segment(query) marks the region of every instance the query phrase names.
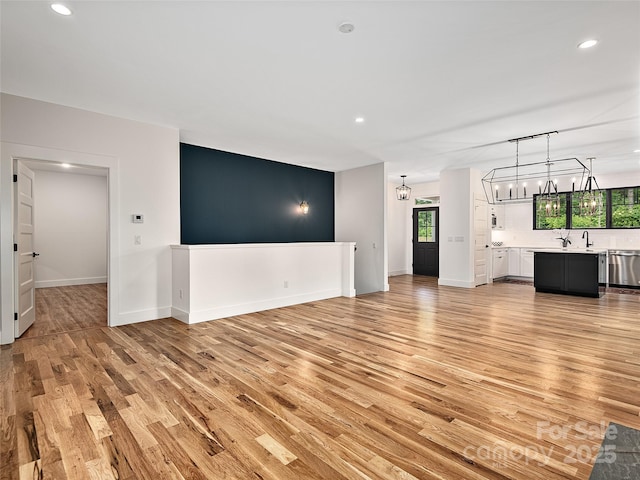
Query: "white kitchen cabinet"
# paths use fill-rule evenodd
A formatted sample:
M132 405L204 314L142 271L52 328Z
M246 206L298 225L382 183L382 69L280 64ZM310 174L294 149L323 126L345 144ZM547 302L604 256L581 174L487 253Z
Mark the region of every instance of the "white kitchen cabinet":
M520 267L520 248L508 248L508 276L521 276Z
M520 254L520 276L525 277L534 277L534 252L530 249L522 248Z
M508 275L508 249L504 248L505 249L493 249L492 274L492 278L498 278L503 277Z

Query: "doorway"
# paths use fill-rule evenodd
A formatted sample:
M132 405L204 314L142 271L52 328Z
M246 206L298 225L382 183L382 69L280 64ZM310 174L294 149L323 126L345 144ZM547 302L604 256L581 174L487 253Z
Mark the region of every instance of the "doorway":
M413 214L413 273L417 275L424 275L438 277L439 273L439 207L415 208Z
M31 205L33 220L31 224L33 241L29 243L18 240L19 245L23 243L29 257L33 256L31 267L31 296L33 303L31 326L17 321L15 337L29 338L107 325L108 239L108 169L30 159L15 160L18 171L31 172L33 201ZM22 192L23 175L19 175L16 191ZM22 286L21 270L17 269L16 273Z
M120 282L119 263L120 256L119 237L119 189L118 158L114 156L88 153L11 143L1 142L0 159L0 226L0 238L0 270L1 274L0 291L0 306L1 314L0 344L9 344L15 341L15 316L17 308L15 298L14 244L15 238L13 214L13 179L14 160L38 159L60 163L68 163L89 168L106 168L108 185L108 233L107 316L109 327L120 324L118 304L118 295Z

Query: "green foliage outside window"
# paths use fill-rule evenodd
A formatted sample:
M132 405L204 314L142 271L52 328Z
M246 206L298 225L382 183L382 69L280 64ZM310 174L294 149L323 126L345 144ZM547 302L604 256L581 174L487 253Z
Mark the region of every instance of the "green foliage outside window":
M611 224L613 228L635 228L640 227L640 186L633 188L624 188L611 190L612 215Z
M534 230L550 230L566 228L574 229L595 228L640 228L640 187L627 187L600 191L601 195L600 201L593 204L591 198L585 206L585 200L582 192L568 193L560 193L559 207L553 208L553 203L548 202L542 195L534 197ZM568 203L570 206L569 211L571 215L569 219L567 208ZM591 205L596 205L592 209Z
M567 217L566 212L567 202L566 195L560 193L559 200L559 209L556 202L554 207L554 202L548 202L544 196L536 196L535 205L535 229L546 230L562 229L567 227Z
M425 211L418 211L418 242L424 243L425 242L435 242L435 231L436 227L435 222L435 211L431 210Z
M594 191L592 194L592 199L586 200L582 192L571 193L571 211L572 215L571 220L571 227L576 229L585 228L606 228L606 210L607 198L606 191ZM593 197L600 199L596 204L592 204Z

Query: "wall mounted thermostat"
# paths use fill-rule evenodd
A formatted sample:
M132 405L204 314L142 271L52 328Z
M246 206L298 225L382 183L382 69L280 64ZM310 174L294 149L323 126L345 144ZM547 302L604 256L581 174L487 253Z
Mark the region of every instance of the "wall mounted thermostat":
M144 219L144 216L141 214L133 214L132 217L132 223L143 223Z

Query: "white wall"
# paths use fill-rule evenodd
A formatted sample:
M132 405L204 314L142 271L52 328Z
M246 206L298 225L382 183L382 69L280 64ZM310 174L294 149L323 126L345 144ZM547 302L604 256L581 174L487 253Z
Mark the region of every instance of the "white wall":
M67 173L35 169L34 196L34 248L40 255L35 262L35 288L94 283L105 283L107 279L107 238L108 230L107 177L103 176Z
M407 262L408 258L407 253L407 243L411 241L411 230L406 226L410 225L411 215L411 208L414 202L413 189L411 198L406 201L397 200L395 188L401 184L388 183L387 199L388 213L387 220L388 240L389 276L399 275L412 273L410 266Z
M482 191L480 173L476 170L465 168L466 169L448 170L442 171L440 175L440 214L439 285L457 286L470 288L475 286L474 273L474 233L473 228L474 194Z
M356 242L358 247L355 256L355 287L358 295L378 291L388 291L387 200L386 164L382 163L335 173L335 241L340 242Z
M507 246L526 246L559 247L560 243L557 232L542 230L533 230L533 214L532 203L504 203L505 209L505 230L492 230L492 241L501 241ZM603 230L589 229L589 240L594 242L594 247L613 249L640 249L640 229L625 230L621 229L611 229ZM611 188L640 185L640 168L638 171L619 174L596 176L600 188ZM584 230L570 230L569 237L573 246L585 247L585 241L581 237Z
M69 161L109 167L110 210L109 271L109 325L117 325L169 316L171 304L171 254L169 246L180 242L179 185L179 132L175 129L150 125L25 98L1 94L0 138L2 145L0 168L2 246L0 252L2 315L2 343L12 342L12 268L11 233L12 229L11 212L11 186L12 159L19 156L44 160ZM131 224L131 216L135 213L145 214L145 224ZM141 245L133 245L136 234L141 236Z

